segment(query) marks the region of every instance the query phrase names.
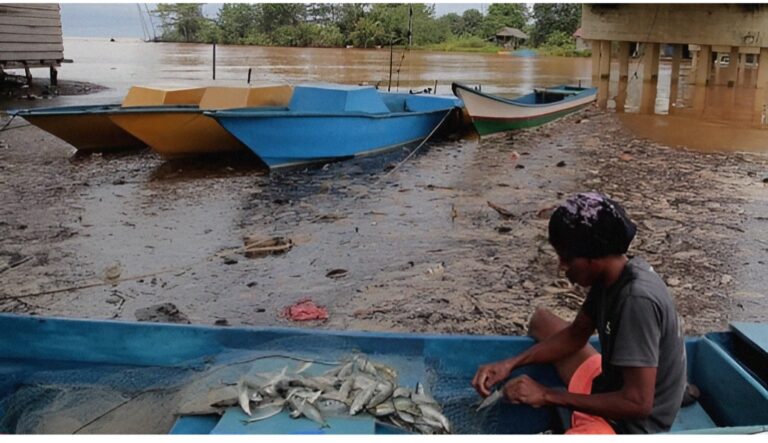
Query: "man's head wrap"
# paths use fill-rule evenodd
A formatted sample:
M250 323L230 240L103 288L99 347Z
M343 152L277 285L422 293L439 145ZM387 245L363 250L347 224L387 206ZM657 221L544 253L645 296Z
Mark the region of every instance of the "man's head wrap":
M562 255L568 258L582 257L587 258L596 258L625 254L636 233L636 226L629 218L624 210L619 204L602 194L594 192L576 194L569 198L553 212L549 222L549 239L554 248Z

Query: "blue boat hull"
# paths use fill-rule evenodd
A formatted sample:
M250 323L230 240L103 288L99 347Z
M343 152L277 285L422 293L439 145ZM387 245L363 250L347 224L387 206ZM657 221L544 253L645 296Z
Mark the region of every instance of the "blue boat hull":
M65 388L85 390L101 386L123 393L118 402L159 386L166 387L182 379L173 377L174 371L187 371L196 376L209 369L236 362L249 362L242 370L258 370L258 356L290 355L322 360L331 360L355 351L366 353L375 361L387 362L398 370L399 384L409 386L422 381L442 405L457 433L538 433L551 428L552 415L546 408L536 409L519 405L502 404L483 414L475 414L473 405L479 399L469 383L479 365L521 352L534 343L527 337L432 335L350 332L279 328L232 328L146 323L61 319L0 314L0 328L4 331L0 345L0 432L20 432L19 422L29 423L29 417L19 413L13 400L23 399L27 414L33 414L41 399L23 396L23 390L45 385L45 396ZM687 338L689 380L702 390L700 402L680 412L674 432L751 432L768 429L768 392L763 381L757 380L715 340L704 337ZM105 429L101 432L238 433L390 433L396 431L367 418L329 420L331 428L322 428L307 419L292 420L285 414L245 426L236 407L230 409L221 417L214 415L174 417L174 408L161 411L168 415L165 429ZM561 386L554 369L546 364L518 370L549 386ZM99 411L92 412L88 417L99 417ZM75 432L68 428L57 432ZM121 414L118 404L115 414Z
M453 97L443 97L379 92L371 86L359 86L324 84L320 85L300 85L295 87L291 100L287 108L226 110L206 113L249 148L271 168L276 168L339 160L378 153L421 142L428 138L448 116L452 110L461 106L461 101Z
M220 124L250 149L271 168L276 168L339 160L385 152L423 141L437 126L449 111L442 110L431 112L380 116L374 115L332 115L260 114L255 112L250 115L235 115L217 119Z

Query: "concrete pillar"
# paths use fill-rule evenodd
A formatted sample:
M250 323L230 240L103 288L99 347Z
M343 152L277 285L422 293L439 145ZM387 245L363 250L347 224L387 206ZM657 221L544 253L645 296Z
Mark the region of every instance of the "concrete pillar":
M659 59L660 43L644 43L642 64L643 62L643 78L640 109L640 113L654 113L658 79L659 65Z
M618 91L616 97L616 112L623 112L625 109L628 85L629 65L631 46L630 42L619 42L618 52L619 64L619 68Z
M695 74L693 76L695 80L694 84L698 86L707 86L712 66L711 59L711 46L707 45L700 45L700 49L697 57Z
M611 46L610 41L600 40L592 41L592 86L598 88L597 101L599 106L604 109L607 105L608 89L610 74L610 52Z
M599 87L597 98L598 106L604 110L607 106L607 101L609 93L611 58L611 41L607 41L603 40L600 45L600 60L599 71L600 79L598 89Z
M729 56L729 64L727 70L727 74L725 79L728 87L734 87L737 82L738 74L739 58L738 47L732 47Z
M764 126L768 126L768 109L765 108L768 103L768 48L761 48L758 60L758 69L756 77L756 87L754 103L755 115L755 119L757 123L760 123Z
M671 70L669 94L669 113L673 113L674 107L678 97L678 91L680 72L680 65L683 53L683 45L679 44L675 44L673 47L673 52Z

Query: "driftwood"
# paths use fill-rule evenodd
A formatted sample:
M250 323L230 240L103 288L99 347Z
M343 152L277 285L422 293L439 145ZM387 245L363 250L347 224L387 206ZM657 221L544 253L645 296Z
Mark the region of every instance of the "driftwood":
M490 207L499 213L502 217L509 218L514 218L515 214L508 210L500 206L495 204L490 201L487 201L488 206Z
M249 258L258 258L273 254L278 254L286 252L293 247L293 243L290 238L282 237L273 237L269 238L253 235L244 237L244 255Z

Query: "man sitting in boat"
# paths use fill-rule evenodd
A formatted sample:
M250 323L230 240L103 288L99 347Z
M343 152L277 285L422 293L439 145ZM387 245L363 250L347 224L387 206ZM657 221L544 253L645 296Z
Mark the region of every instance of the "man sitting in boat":
M670 429L680 407L686 384L686 357L681 325L672 299L665 284L646 261L638 257L628 258L626 252L636 232L636 227L619 204L599 193L581 193L568 199L554 211L549 222L549 240L559 256L560 264L571 282L591 288L575 320L569 324L546 309L538 309L530 320L529 333L539 342L526 351L506 360L481 366L472 381L473 386L485 398L495 385L506 379L514 369L530 364L554 363L560 376L568 387L567 391L544 387L524 374L509 381L503 386L503 395L508 401L533 406L562 406L574 410L568 433L596 434L665 432ZM602 355L587 343L596 328L599 336Z

